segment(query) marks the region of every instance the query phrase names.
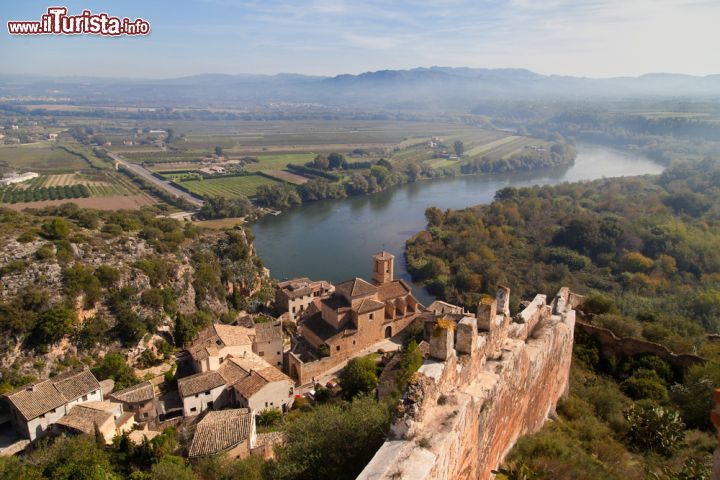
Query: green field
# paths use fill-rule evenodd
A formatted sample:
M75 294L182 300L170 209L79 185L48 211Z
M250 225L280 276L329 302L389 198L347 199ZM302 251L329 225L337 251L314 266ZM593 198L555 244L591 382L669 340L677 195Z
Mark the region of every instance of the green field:
M227 198L234 198L243 195L249 197L253 197L260 186L265 185L274 185L282 182L277 181L261 175L256 174L244 176L185 181L178 184L195 194L202 196L219 196Z
M461 162L458 160L453 160L442 158L437 159L433 159L424 163L434 169L450 168L460 164Z
M315 154L311 153L301 153L299 154L267 155L268 156L256 156L260 163L251 163L245 166L246 170L254 172L256 171L271 170L281 170L285 168L288 163L302 165L313 160L315 158Z
M59 148L52 146L45 142L38 142L40 143L12 146L0 146L0 162L4 163L11 167L23 169L43 171L64 171L88 168L90 165L79 156L68 152Z

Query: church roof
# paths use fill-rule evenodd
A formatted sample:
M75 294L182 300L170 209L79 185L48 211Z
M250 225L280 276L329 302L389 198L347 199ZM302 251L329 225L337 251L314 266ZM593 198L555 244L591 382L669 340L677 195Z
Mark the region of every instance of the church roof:
M346 281L341 283L336 286L336 293L339 293L349 299L353 299L374 294L377 292L377 287L360 278L355 278L355 279Z

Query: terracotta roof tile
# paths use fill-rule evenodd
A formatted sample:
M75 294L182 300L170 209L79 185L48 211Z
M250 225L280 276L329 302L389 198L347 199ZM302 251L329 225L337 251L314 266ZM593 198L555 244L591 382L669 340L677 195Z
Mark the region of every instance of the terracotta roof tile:
M248 440L252 432L253 415L246 409L235 409L208 413L205 418L198 423L195 434L190 445L188 452L188 457L195 457L215 454L234 447Z
M216 388L225 385L225 381L221 375L216 371L205 372L178 379L178 391L181 397L183 398Z
M348 298L352 299L373 294L377 292L377 288L361 278L355 278L355 279L346 281L336 286L336 293L339 293Z
M130 403L137 403L151 401L155 395L153 384L148 381L130 387L110 394L110 398L121 402Z
M282 340L282 327L280 322L267 322L265 323L260 323L255 325L255 342L269 342L277 340Z
M73 406L69 413L58 420L55 424L64 427L90 435L94 433L96 425L100 426L113 417L113 413L109 411L94 409L81 404Z
M376 301L372 299L365 299L357 306L356 310L358 314L362 314L378 310L384 308L384 304L380 302Z
M378 291L379 297L381 301L385 301L393 299L410 294L410 289L405 286L401 281L397 280L395 281L386 283L378 287Z
M247 376L235 383L234 386L237 392L247 399L248 399L264 387L270 383L266 378L254 371Z
M17 389L5 395L9 402L16 407L23 418L28 421L68 403L82 396L100 389L100 384L87 368L80 368L71 370L50 379L41 380Z

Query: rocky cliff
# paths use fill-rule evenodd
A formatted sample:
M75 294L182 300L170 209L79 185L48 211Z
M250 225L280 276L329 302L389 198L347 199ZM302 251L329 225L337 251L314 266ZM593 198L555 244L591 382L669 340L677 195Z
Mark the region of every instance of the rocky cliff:
M407 391L400 409L401 413L392 426L393 438L386 441L358 478L363 480L394 479L488 479L521 435L539 430L553 410L557 402L567 391L572 352L575 312L570 305L570 291L564 287L549 306L544 295L538 295L524 311L511 318L508 309L509 292L502 289L495 301L481 306L477 318L465 317L455 325L439 319L434 327L430 344L431 359L425 361Z

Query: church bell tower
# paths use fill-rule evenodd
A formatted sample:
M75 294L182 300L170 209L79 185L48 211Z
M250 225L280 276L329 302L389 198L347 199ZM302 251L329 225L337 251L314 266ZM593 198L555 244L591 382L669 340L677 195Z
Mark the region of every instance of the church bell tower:
M384 284L393 281L394 269L394 256L387 252L383 251L373 256L373 279L376 284Z

